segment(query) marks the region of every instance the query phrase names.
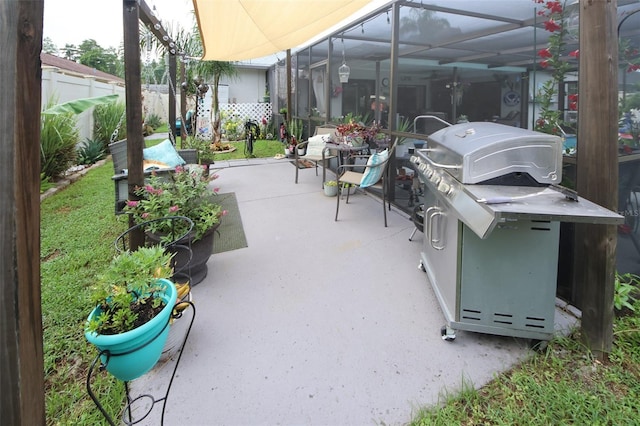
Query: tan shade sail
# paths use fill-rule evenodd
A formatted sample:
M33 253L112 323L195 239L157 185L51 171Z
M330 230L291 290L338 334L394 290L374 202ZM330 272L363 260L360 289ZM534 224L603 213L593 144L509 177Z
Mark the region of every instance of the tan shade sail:
M299 46L349 17L369 3L371 0L193 0L194 8L204 48L203 60L236 61L262 57Z

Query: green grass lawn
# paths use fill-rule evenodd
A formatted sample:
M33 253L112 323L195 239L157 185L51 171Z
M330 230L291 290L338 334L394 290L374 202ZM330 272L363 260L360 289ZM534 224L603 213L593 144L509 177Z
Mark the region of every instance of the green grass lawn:
M43 201L41 207L41 270L43 325L44 336L46 412L48 425L100 425L107 424L87 394L85 387L87 370L98 352L84 340L83 325L91 309L89 292L95 276L99 274L116 253L113 244L116 237L128 227L124 216L115 216L113 202L112 163L108 160L105 165L92 169L80 180ZM421 410L414 418L411 425L551 425L564 424L587 425L625 425L640 424L637 406L640 398L640 316L634 314L616 319L614 347L607 360L601 363L595 360L581 343L579 335L554 340L543 351L513 370L497 377L485 387L475 390L472 383L460 393L442 395L442 406ZM117 420L124 405L124 392L122 384L103 372L96 374L93 389L113 418ZM281 152L282 145L276 141L257 141L255 153L261 153L260 145L280 148L272 154ZM634 304L640 311L640 302Z
M84 341L83 325L90 311L89 290L95 277L110 261L115 253L113 242L118 235L127 228L124 217L115 217L114 212L113 185L111 178L113 171L113 163L109 162L103 166L91 170L79 181L43 201L41 207L41 285L44 340L44 361L47 423L64 425L79 424L87 425L106 424L85 390L85 382L89 364L98 353ZM93 387L114 419L118 417L124 394L123 385L105 373L99 373Z
M253 145L253 157L258 158L269 158L273 157L278 153L282 154L284 151L284 146L280 141L274 140L256 140ZM215 153L215 160L223 160L242 159L251 157L245 151L246 143L243 141L239 141L235 142L227 142L237 150L229 153Z
M253 158L269 158L273 157L277 154L283 154L284 146L279 140L256 140L253 145ZM215 154L214 161L219 160L229 160L251 158L248 152L245 151L246 145L245 141L224 141L225 146L227 143L236 149L232 152L218 153ZM151 146L161 142L165 139L161 137L156 139L152 137L146 141L146 146ZM181 137L178 137L176 141L176 146L181 146ZM159 128L157 133L164 131L163 128Z

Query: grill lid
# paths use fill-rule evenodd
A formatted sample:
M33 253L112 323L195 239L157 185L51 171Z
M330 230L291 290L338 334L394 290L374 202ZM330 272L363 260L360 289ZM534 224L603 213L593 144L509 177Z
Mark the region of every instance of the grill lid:
M418 152L423 157L428 157L427 161L437 167L444 168L460 182L466 184L476 184L505 176L526 173L539 184L559 184L562 177L562 141L560 137L491 122L471 122L453 125L435 132L428 137L427 148Z

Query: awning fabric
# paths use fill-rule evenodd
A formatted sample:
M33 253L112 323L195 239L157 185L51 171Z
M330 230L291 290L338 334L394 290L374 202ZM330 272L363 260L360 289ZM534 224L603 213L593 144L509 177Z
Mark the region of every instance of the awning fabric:
M302 45L335 25L348 18L370 2L370 0L193 0L194 9L204 48L203 60L236 61L259 58Z

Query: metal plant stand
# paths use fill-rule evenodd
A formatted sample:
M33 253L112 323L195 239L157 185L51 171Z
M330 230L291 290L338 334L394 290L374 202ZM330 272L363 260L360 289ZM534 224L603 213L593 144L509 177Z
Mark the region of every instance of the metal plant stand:
M143 394L136 397L132 398L130 394L128 382L124 381L125 390L127 398L127 403L122 415L122 421L128 425L133 425L142 421L150 414L157 403L162 403L161 425L163 424L168 396L188 338L194 321L196 312L194 304L190 301L180 302L190 304L192 313L189 325L187 329L179 350L179 354L172 372L165 394L157 400L151 394ZM109 350L103 350L96 356L89 369L86 384L87 392L93 401L110 425L116 426L116 424L103 407L91 388L92 377L98 364L98 371L104 371L109 361L110 355ZM132 406L143 399L147 399L151 401L150 408L137 419L133 419L132 410ZM171 316L174 320L182 317L186 309ZM100 361L102 355L106 355L106 363Z
M140 223L130 228L115 239L115 247L118 252L131 250L132 245L130 240L133 231L142 231L144 235L144 242L145 246L154 245L160 245L166 250L182 257L182 266L178 267L175 262L175 255L172 264L173 270L173 280L183 279L190 283L191 277L191 267L192 255L190 234L193 228L193 223L189 218L181 216L171 216ZM157 400L151 395L145 394L132 398L129 389L128 382L124 381L127 403L123 412L122 421L126 424L131 425L136 424L143 420L150 414L157 403L162 403L161 425L163 423L167 400L183 351L194 321L196 312L194 304L189 300L179 300L176 304L188 303L192 313L189 324L179 348L179 354L172 372L165 394ZM135 348L124 353L112 354L107 350L102 350L93 361L89 369L86 384L88 394L110 425L115 426L115 424L100 402L91 388L92 378L97 365L99 371L105 371L111 356L121 356L138 350L152 342L155 338L140 347ZM133 419L132 406L136 403L146 399L151 400L151 405L138 419ZM172 307L172 313L164 329L173 321L182 317L187 308L177 311ZM163 238L157 238L152 234L158 225L162 225L164 230L168 229ZM104 362L100 359L104 356Z

